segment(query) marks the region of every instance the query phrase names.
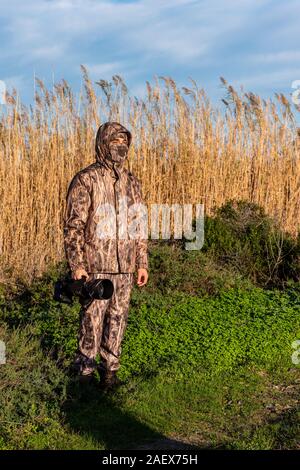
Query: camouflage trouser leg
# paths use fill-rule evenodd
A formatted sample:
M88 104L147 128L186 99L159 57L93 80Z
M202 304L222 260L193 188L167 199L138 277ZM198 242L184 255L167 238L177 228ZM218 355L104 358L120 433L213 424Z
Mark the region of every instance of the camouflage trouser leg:
M75 365L80 374L89 374L99 366L95 360L97 355L101 360L100 369L111 370L117 371L120 366L121 344L127 325L130 297L134 281L134 273L115 274L105 273L89 274L89 280L96 279L110 279L114 285L114 292L111 299L103 300L94 300L87 309L81 308L80 314L81 322L78 341L78 350L75 359Z

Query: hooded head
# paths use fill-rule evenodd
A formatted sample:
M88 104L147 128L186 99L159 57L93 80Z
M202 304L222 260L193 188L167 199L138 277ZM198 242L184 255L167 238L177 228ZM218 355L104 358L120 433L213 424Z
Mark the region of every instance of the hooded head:
M97 131L95 144L96 160L102 167L113 169L117 172L121 169L128 155L128 151L132 140L132 134L124 126L117 122L110 121L101 125ZM127 138L122 140L118 137L124 137L125 136Z

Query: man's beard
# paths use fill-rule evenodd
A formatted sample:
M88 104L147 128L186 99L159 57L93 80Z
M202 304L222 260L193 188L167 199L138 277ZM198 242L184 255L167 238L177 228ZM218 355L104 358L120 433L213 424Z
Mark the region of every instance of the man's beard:
M125 160L127 156L128 148L128 146L124 144L118 144L120 145L115 145L110 147L110 159L111 161L116 163L117 164L123 163Z

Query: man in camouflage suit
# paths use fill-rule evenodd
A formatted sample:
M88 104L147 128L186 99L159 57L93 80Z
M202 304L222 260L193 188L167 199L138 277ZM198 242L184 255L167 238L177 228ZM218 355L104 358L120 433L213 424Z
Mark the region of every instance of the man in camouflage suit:
M134 273L137 269L137 286L146 285L148 278L147 224L146 207L143 203L139 180L124 166L133 135L123 126L116 122L106 122L100 126L97 132L95 146L96 162L81 170L73 178L68 189L64 219L64 245L67 260L74 280L85 276L89 279L110 279L114 286L114 292L111 298L106 300L94 300L88 308L82 307L80 313L81 328L79 333L78 350L74 361L82 381L90 380L97 365L96 356L100 357L101 384L105 388L122 383L115 375L120 366L121 344L127 324L130 296L134 281ZM138 219L143 230L143 236L130 238L120 230L120 220L125 213L119 202L126 196L128 214L132 204L138 203ZM107 207L113 208L114 215L110 214L110 223L115 229L114 236L103 236L104 222L104 215L107 215ZM141 216L141 206L144 210Z

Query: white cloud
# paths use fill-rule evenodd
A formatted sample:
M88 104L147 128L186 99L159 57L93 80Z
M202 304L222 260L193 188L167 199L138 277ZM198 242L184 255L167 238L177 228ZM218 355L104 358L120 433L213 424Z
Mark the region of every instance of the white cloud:
M250 55L247 56L247 60L251 60L253 63L274 64L279 63L293 62L298 63L300 60L300 51L298 50L286 50L284 51L267 53L262 53Z
M300 53L297 49L298 23L300 8L298 0L288 0L284 3L273 0L186 0L141 0L137 2L113 2L105 0L29 0L23 3L19 0L0 1L0 21L4 24L0 31L2 42L0 56L2 63L8 61L25 70L43 64L46 70L55 63L61 77L66 72L73 74L80 72L80 64L85 64L92 77L110 79L112 75L118 74L125 78L157 73L168 76L170 67L179 72L185 71L186 76L191 75L190 69L196 70L201 79L211 80L205 74L208 66L213 66L217 75L225 75L224 68L229 67L234 79L231 84L239 83L249 86L284 86L299 77L297 65L300 58ZM145 84L136 84L136 96L145 91ZM244 65L251 65L251 76L243 73ZM257 53L247 52L257 46ZM267 71L261 70L265 63Z
M124 48L124 54L141 54L149 60L158 57L180 65L208 56L228 35L241 28L250 12L255 11L256 6L266 4L268 0L253 1L249 0L242 0L238 3L234 0L229 0L223 3L218 0L205 1L187 0L143 0L132 3L112 3L108 1L82 0L58 0L44 1L30 0L23 4L17 0L11 0L0 13L7 25L5 29L10 35L6 39L11 55L19 57L23 65L37 58L42 59L45 50L44 59L60 57L70 51L72 58L79 57L83 45L99 42L99 47L109 49L113 40L121 53ZM54 47L59 40L59 47Z
M58 45L57 43L57 45L41 47L37 47L32 50L32 57L35 58L41 58L49 60L54 59L56 59L60 57L63 57L64 53L64 46L62 45Z
M15 87L16 89L22 84L24 79L22 75L15 75L13 76L1 77L1 80L5 82L7 88L8 87Z
M238 78L233 80L229 80L230 85L237 86L242 85L248 88L262 86L271 89L275 87L291 87L292 81L300 79L300 67L298 67L273 71L269 71L254 75L250 76L242 76ZM291 90L292 93L292 87Z
M93 75L98 75L100 76L107 75L111 76L111 74L121 74L121 71L125 69L126 67L126 62L122 63L123 62L106 62L108 63L102 62L104 63L86 63L84 64L87 68L90 74Z

